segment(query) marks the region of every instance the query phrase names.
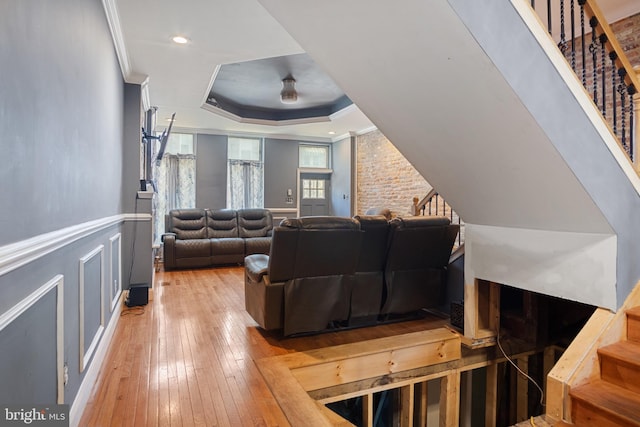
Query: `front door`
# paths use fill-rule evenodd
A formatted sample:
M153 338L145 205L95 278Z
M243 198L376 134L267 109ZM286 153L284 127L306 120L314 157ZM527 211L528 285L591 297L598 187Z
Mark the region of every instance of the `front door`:
M330 212L330 173L300 173L300 193L299 197L300 203L300 216L327 216Z

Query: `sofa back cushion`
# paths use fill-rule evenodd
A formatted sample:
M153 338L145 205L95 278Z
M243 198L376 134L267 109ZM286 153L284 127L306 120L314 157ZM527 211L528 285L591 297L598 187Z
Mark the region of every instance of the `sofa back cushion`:
M385 216L381 215L364 215L354 217L360 224L361 229L363 232L362 240L357 269L358 272L363 272L382 271L385 265L389 228L389 224Z
M175 210L171 210L168 215L169 223L167 227L168 231L176 234L176 238L184 240L189 239L198 239L207 237L206 212L204 209L179 209Z
M221 209L217 210L207 210L207 238L235 238L239 237L237 214L236 210L228 209Z
M283 220L280 225L274 229L269 262L269 274L272 282L304 277L313 277L346 274L354 274L357 261L361 237L360 224L355 220L350 218L332 217L303 217Z
M440 305L445 294L445 273L459 226L450 224L449 219L444 217L408 217L393 219L390 223L389 245L385 269L386 298L381 310L382 314L401 314L424 308L432 308Z
M267 209L253 208L255 209L239 209L237 212L239 233L239 237L245 238L260 237L264 237L269 236L273 228L273 220L271 211Z
M390 222L390 237L386 268L391 270L406 269L446 268L450 257L454 241L459 228L457 225L451 225L449 219L445 217L425 216L417 216L404 218L396 218Z

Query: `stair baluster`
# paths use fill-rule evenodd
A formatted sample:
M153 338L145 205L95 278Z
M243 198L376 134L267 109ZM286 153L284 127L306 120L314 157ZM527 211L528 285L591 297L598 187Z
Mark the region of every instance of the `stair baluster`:
M614 134L633 163L635 164L633 144L635 137L636 125L633 120L634 112L634 97L640 84L635 72L632 68L614 34L606 21L595 0L574 0L570 0L570 40L567 40L566 5L564 0L553 2L548 0L539 12L558 48L565 57L592 98L596 107L611 126ZM554 36L552 26L555 13L559 18L559 35ZM607 80L608 68L611 68L611 85ZM577 29L576 12L579 13L580 29ZM591 31L591 39L587 42L587 31ZM531 1L531 6L535 9L535 1ZM580 11L576 11L576 1ZM589 51L590 60L586 59ZM605 58L610 58L610 65ZM557 9L551 10L552 5Z

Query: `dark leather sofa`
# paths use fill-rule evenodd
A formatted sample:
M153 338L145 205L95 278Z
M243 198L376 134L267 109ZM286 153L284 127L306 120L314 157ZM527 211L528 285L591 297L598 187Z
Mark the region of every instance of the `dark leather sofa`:
M242 209L236 210L226 209L214 210L193 208L173 210L165 217L165 227L166 233L162 235L164 260L164 269L169 270L180 268L191 268L227 264L243 264L245 256L253 254L268 254L271 246L271 235L273 227L272 213L266 209Z
M334 327L353 327L371 325L424 309L440 306L445 292L448 261L459 227L440 217L420 217L398 218L389 221L383 216L363 216L353 218L325 217L308 217L284 220L279 226L274 228L270 254L249 255L245 260L245 303L247 311L264 330L282 329L285 336L296 334L317 332Z

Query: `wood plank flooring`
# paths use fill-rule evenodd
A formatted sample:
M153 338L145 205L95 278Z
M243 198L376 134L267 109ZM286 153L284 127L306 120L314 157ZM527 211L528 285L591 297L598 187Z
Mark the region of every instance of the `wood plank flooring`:
M106 358L80 422L81 426L290 426L254 361L267 357L431 329L442 326L447 320L434 317L373 327L333 332L304 337L284 338L279 333L262 331L244 309L243 267L216 268L157 273L151 300L147 306L124 308Z

